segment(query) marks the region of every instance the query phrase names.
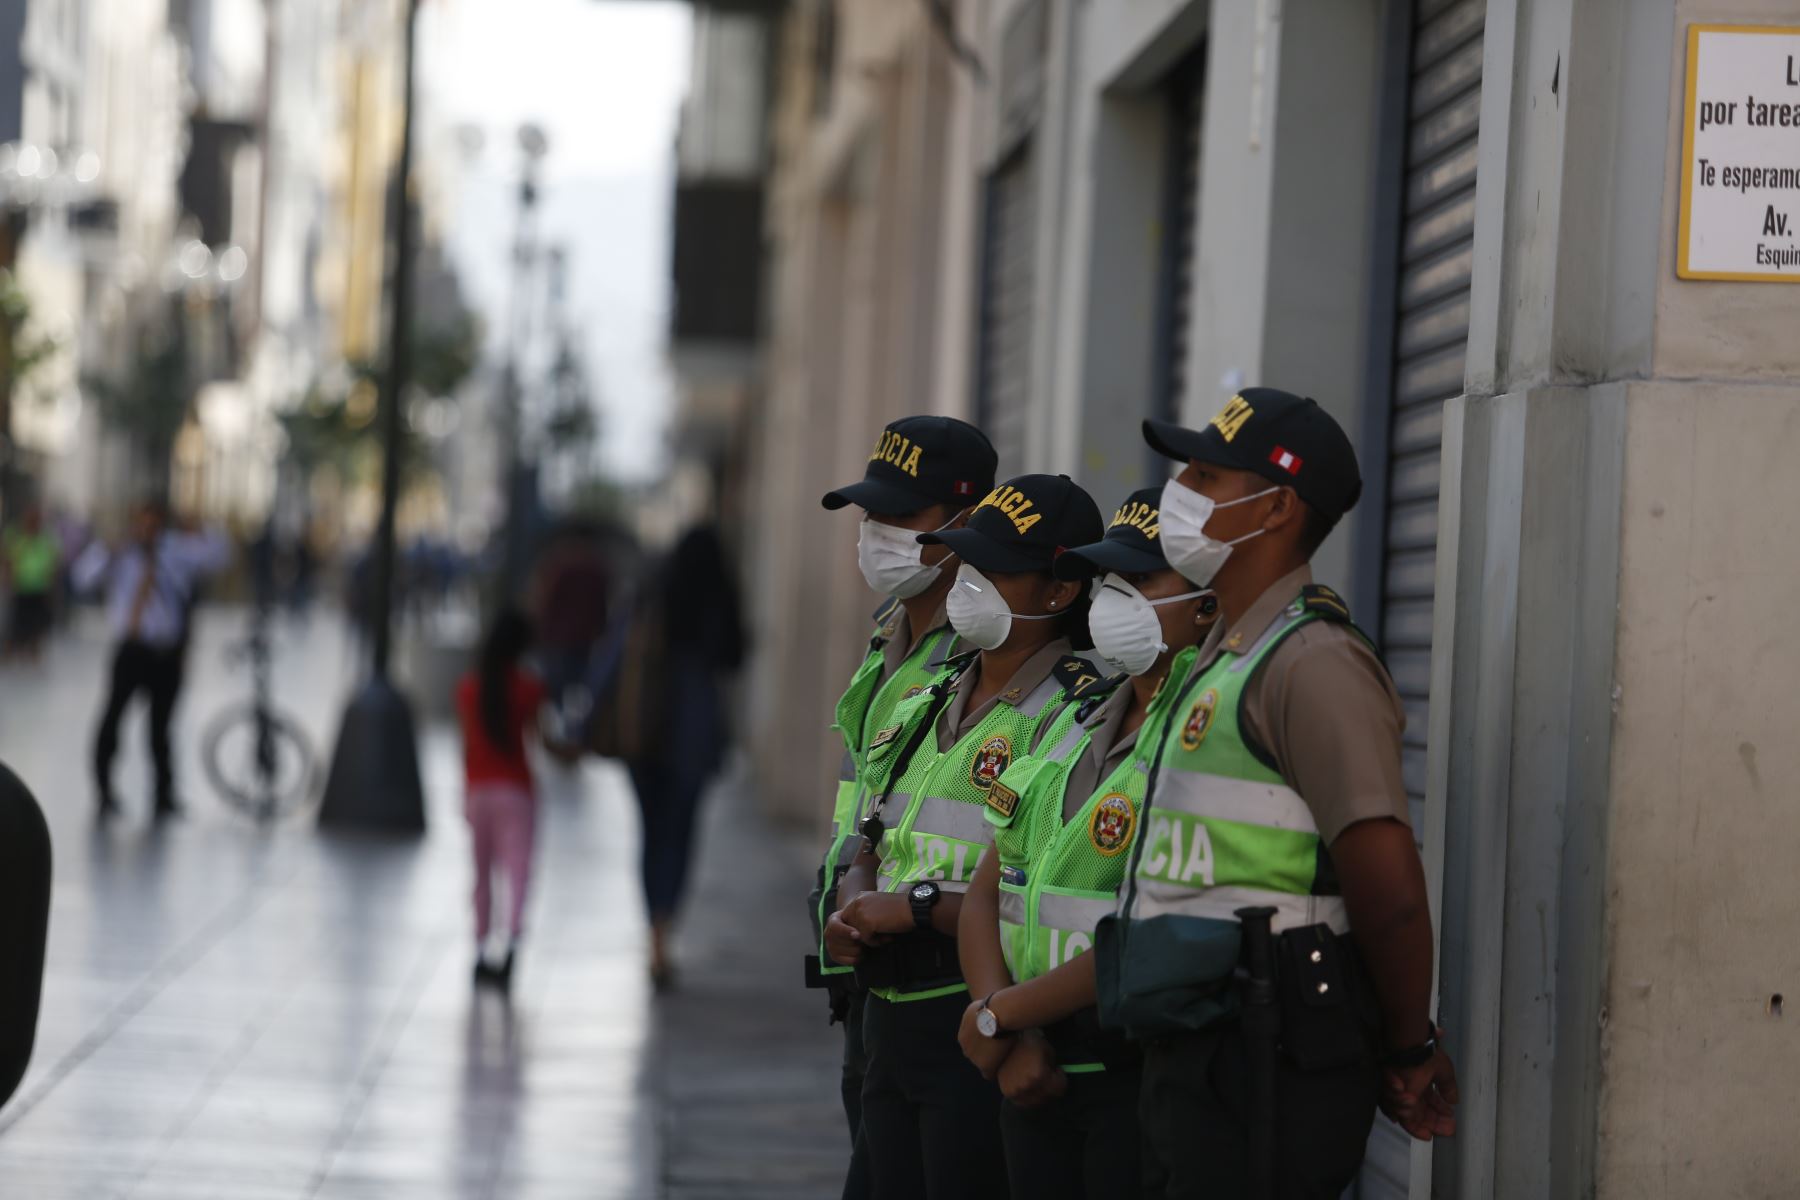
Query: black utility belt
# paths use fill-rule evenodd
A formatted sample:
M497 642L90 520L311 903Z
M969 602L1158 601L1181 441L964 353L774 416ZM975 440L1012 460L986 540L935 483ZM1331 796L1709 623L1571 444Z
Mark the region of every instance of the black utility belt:
M1138 1045L1122 1034L1104 1029L1099 1022L1097 1007L1090 1006L1044 1028L1042 1032L1062 1064L1098 1063L1110 1071L1134 1069L1142 1064L1142 1052Z
M890 988L906 992L920 992L963 983L956 939L934 930L920 930L900 936L885 945L865 949L862 960L854 970L857 985L865 989Z

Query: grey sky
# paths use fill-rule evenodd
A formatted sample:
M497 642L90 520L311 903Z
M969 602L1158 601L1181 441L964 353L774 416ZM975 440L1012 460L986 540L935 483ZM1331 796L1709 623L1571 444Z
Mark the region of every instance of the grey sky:
M619 479L644 479L662 466L662 433L673 391L664 348L668 285L667 233L674 135L688 67L690 18L686 4L664 0L433 0L421 9L421 74L429 124L437 131L467 123L482 129L486 145L456 173L448 241L467 293L488 323L492 350L506 324L519 155L514 132L523 120L542 125L549 137L540 220L545 242L565 244L570 256L568 306L582 339L601 410L603 463ZM432 138L435 153L447 150L445 139Z

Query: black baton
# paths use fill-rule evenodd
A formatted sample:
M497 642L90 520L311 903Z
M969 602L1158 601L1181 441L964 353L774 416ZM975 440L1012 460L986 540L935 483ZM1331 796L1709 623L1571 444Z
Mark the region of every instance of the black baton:
M1241 1025L1245 1043L1248 1081L1247 1131L1249 1200L1274 1200L1277 1145L1276 1130L1276 1086L1280 1016L1277 1005L1275 971L1271 921L1278 911L1271 906L1238 908L1235 914L1241 922L1246 964L1241 987L1242 1008Z

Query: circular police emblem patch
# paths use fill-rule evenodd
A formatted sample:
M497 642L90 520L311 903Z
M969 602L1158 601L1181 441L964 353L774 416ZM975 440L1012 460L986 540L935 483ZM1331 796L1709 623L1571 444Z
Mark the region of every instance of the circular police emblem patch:
M1180 739L1182 747L1189 751L1197 750L1206 736L1213 721L1219 698L1216 690L1208 688L1194 704L1182 729Z
M1011 745L1009 739L998 735L985 741L976 752L972 761L970 777L972 785L983 791L987 791L1005 770L1011 759Z
M1129 845L1135 820L1134 809L1128 797L1119 793L1111 793L1101 799L1095 808L1090 823L1090 838L1096 850L1108 857L1117 855Z

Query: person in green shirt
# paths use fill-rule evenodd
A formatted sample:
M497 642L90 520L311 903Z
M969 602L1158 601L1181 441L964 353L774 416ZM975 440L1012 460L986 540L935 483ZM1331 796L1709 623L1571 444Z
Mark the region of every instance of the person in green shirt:
M828 990L833 1021L843 1021L845 1037L841 1092L853 1149L843 1197L856 1200L869 1195L867 1148L861 1133L861 1094L864 1081L862 1023L864 1003L851 967L833 960L821 934L839 883L859 847L858 805L867 750L873 734L888 725L895 707L904 697L918 693L937 676L959 645L945 613L945 599L956 577L958 561L947 545L920 546L917 536L962 525L976 499L992 491L997 455L985 435L968 423L946 416L911 416L889 423L880 436L860 481L825 494L821 504L830 511L854 506L863 512L857 545L857 563L870 589L884 597L866 653L835 710L834 730L843 738L844 753L836 787L831 835L808 906L814 921L815 950L807 962L808 985Z
M35 662L40 658L43 642L52 624L54 588L61 559L60 545L54 533L45 527L41 509L35 506L26 510L19 522L4 533L3 560L5 581L11 596L7 629L7 652Z
M960 1054L955 1033L967 1001L954 938L964 892L993 834L984 814L988 792L1015 756L1029 754L1060 711L1101 679L1102 670L1072 652L1071 637L1085 633L1085 589L1055 576L1051 567L1064 548L1096 541L1105 528L1095 502L1067 476L1025 475L1009 480L982 499L964 528L921 536L924 544L946 543L963 562L946 604L952 627L979 653L958 657L926 691L897 705L892 722L871 738L861 847L837 894L838 909L827 920L826 945L833 958L856 967L869 992L863 1021L867 1061L862 1114L876 1200L1004 1195L1006 1184L997 1126L999 1094Z
M1218 609L1215 598L1168 567L1159 538L1160 487L1134 492L1115 514L1103 541L1064 552L1054 564L1058 578L1086 580L1099 576L1088 620L1096 654L1118 674L1088 702L1064 710L1034 756L1016 759L990 792L987 819L995 828L995 844L981 859L958 919L960 957L972 1000L963 1015L958 1041L971 1062L1004 1092L1000 1124L1012 1194L1042 1200L1107 1200L1141 1193L1135 1110L1140 1082L1139 1053L1124 1037L1100 1030L1091 939L1096 921L1113 910L1141 813L1148 766L1173 692Z

